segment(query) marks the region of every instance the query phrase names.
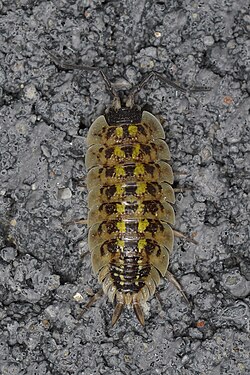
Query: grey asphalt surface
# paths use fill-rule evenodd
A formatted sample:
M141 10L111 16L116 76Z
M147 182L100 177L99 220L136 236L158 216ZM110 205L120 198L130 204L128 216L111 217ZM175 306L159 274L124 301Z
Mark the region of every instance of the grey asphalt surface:
M0 1L0 200L0 375L67 375L115 374L170 375L250 375L250 329L249 194L249 41L250 21L248 0L166 1L12 1ZM185 86L202 85L212 87L209 92L183 94L154 80L138 95L138 104L149 109L162 120L172 155L172 165L176 175L176 186L186 189L176 197L176 228L196 238L198 245L176 239L169 269L182 284L191 304L191 309L173 286L163 281L159 290L159 297L149 300L145 328L141 327L130 310L125 312L115 327L111 327L112 305L104 298L100 299L78 319L82 307L89 299L89 294L100 289L91 269L86 226L73 223L87 216L84 157L86 150L85 140L90 123L110 105L110 98L98 73L68 71L58 68L41 47L46 48L68 61L103 67L116 87L134 85L148 72L154 70Z

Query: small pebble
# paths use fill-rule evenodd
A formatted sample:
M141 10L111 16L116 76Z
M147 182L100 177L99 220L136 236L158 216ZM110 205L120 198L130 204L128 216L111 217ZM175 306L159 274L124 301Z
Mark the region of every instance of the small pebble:
M72 193L70 189L69 188L65 188L63 189L59 189L58 195L59 197L59 199L70 199L72 195Z
M1 250L1 256L4 261L9 262L13 261L15 258L17 254L17 252L15 248L11 247L6 247Z
M212 46L214 43L214 38L211 36L205 36L203 40L205 45L208 46Z

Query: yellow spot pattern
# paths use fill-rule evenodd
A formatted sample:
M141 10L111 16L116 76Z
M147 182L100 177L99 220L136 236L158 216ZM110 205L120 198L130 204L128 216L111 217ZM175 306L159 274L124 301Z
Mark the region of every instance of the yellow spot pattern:
M136 193L137 195L141 195L146 193L146 189L147 187L146 183L140 182L138 182L137 185Z
M119 146L115 146L114 150L114 154L116 157L123 158L125 157L125 153Z
M134 175L137 176L143 175L145 173L145 169L143 165L144 164L139 163L137 164L136 165L136 166L134 170Z
M117 203L116 205L116 209L117 213L122 214L125 212L125 208L124 204Z
M143 219L145 220L140 220L138 224L138 231L139 233L143 233L146 229L148 227L149 223L147 219Z
M135 137L136 136L138 131L137 126L133 125L130 125L128 128L129 135L132 137Z
M117 127L115 131L116 132L116 136L120 138L124 137L123 136L123 128L121 127Z
M115 166L115 171L116 177L121 177L126 175L125 169L122 167L118 165L119 166Z
M126 225L124 221L119 221L121 222L117 222L116 226L120 233L125 233L126 231Z
M144 211L145 205L143 203L139 203L138 206L137 210L137 214L142 214Z
M140 239L138 242L138 251L141 252L142 252L142 251L145 247L147 243L146 239Z
M118 239L116 242L118 247L119 247L121 252L123 252L125 244L125 241Z
M132 158L135 159L139 156L140 152L140 144L136 144L134 147L132 155Z
M124 189L122 185L120 184L118 184L114 187L116 187L116 195L121 196L123 196L124 192Z

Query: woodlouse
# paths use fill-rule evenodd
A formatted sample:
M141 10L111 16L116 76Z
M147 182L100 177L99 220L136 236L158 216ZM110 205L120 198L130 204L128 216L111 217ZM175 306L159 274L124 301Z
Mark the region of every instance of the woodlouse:
M87 170L88 208L89 206L88 222L89 232L88 239L92 257L92 268L102 286L104 292L111 302L115 302L115 307L112 319L112 324L116 323L125 305L132 306L140 323L144 326L144 317L143 306L154 293L162 277L168 278L181 292L181 287L174 277L168 270L169 256L173 249L174 235L184 236L172 229L175 219L175 215L172 205L175 201L172 169L168 163L170 156L169 149L165 141L165 134L162 126L156 117L147 111L143 111L134 104L135 95L148 81L155 77L181 91L188 91L155 72L150 73L142 82L131 90L124 105L108 78L101 69L85 66L80 66L59 61L53 54L45 50L57 64L66 69L78 69L90 71L98 71L104 80L110 93L113 97L113 103L104 115L99 116L90 127L87 138L87 144L88 148L85 160ZM206 91L206 88L196 87L189 91Z

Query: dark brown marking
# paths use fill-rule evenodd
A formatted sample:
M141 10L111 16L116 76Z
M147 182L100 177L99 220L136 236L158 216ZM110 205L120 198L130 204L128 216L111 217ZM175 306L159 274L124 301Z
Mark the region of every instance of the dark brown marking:
M112 167L105 168L106 172L105 171L106 177L114 177L115 175L115 168L113 167Z
M158 164L153 163L149 163L147 164L143 164L146 172L151 175L153 175L153 174L155 170L157 166L158 168Z
M153 196L155 196L157 192L156 186L158 187L160 186L156 183L147 183L147 191Z
M152 254L155 250L160 251L160 248L158 244L154 241L150 239L147 239L146 241L145 250L148 255Z

